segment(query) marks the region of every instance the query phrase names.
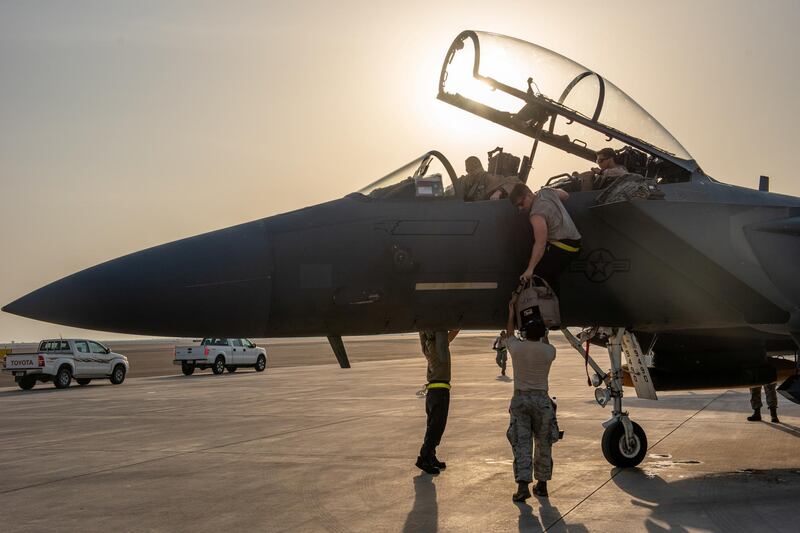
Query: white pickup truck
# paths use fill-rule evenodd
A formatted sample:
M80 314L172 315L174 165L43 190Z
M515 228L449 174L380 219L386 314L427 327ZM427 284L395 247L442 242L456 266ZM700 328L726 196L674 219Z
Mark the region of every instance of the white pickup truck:
M175 348L175 355L174 364L180 365L184 375L192 375L196 368L204 369L211 368L214 374L222 374L226 368L231 373L242 367L254 367L257 372L265 371L267 364L267 357L266 350L257 346L247 339L239 338L203 338L200 345L188 346L180 346Z
M62 389L69 387L73 377L82 386L88 385L92 379L107 378L115 385L123 382L129 367L127 358L110 350L98 342L84 339L57 339L41 341L37 353L11 354L5 357L3 371L12 373L17 384L24 390L31 390L38 381L52 381L56 388Z

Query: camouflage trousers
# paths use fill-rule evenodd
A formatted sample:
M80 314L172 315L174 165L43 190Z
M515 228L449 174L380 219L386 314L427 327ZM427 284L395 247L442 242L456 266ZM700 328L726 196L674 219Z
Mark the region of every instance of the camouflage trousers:
M777 408L777 404L776 383L772 383L770 384L765 384L763 387L765 391L766 402L769 409ZM751 394L751 406L753 410L757 410L762 407L761 392L762 386L750 388Z
M552 445L558 438L552 404L547 392L543 391L532 391L530 392L516 392L509 407L510 423L507 433L507 437L512 447L514 458L514 475L517 482L530 482L534 479L542 481L551 480L553 464L551 452Z

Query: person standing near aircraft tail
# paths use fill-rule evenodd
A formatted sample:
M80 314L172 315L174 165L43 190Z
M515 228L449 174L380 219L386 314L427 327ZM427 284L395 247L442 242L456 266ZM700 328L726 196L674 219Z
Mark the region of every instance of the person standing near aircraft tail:
M530 280L534 274L543 277L558 295L558 279L568 266L579 254L581 243L581 235L562 202L570 196L566 191L560 189L544 188L534 193L524 184L519 183L514 187L509 197L512 204L520 211L528 212L533 231L533 243L530 260L526 269L520 277L524 281Z
M776 383L770 383L763 386L767 403L771 416L771 422L776 423L780 423L777 413L777 402ZM748 421L761 421L761 409L762 405L761 396L761 392L762 386L758 386L750 389L751 395L751 406L754 411L752 415L747 418Z
M523 341L514 336L515 304L517 297L515 293L509 303L506 345L511 358L514 377L514 393L509 408L510 422L507 434L514 456L514 474L518 487L512 497L513 501L523 501L532 496L528 486L534 478L538 481L532 491L538 496L548 497L547 482L551 479L553 466L551 451L553 443L558 440L558 428L555 419L555 410L548 391L548 380L550 368L556 356L556 349L546 342L546 328L541 320L528 327Z
M449 410L451 370L449 345L458 333L458 329L449 331L419 331L422 350L427 360L426 411L427 419L425 436L415 465L428 474L439 474L441 470L446 469L446 463L438 460L436 456L436 449L440 442L446 426Z

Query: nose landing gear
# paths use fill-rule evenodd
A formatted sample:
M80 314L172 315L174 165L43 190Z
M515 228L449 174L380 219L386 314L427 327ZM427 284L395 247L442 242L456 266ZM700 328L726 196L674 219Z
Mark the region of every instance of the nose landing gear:
M623 389L622 384L622 352L624 347L630 366L639 375L639 379L645 378L651 391L644 396L656 399L638 343L632 333L628 332L623 328L597 328L586 334L581 334L585 341L596 335L604 335L607 339L607 346L611 367L610 372L605 372L584 350L580 340L565 328L561 331L570 343L582 356L595 372L590 381L595 387L595 397L599 405L604 406L613 402L612 417L602 425L605 427L601 443L603 455L610 464L622 468L638 466L645 457L648 445L646 435L641 426L631 420L627 412L622 410Z

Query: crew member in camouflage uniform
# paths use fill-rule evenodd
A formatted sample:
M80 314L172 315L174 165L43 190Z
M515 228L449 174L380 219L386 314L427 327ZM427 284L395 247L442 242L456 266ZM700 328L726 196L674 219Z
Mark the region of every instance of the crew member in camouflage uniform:
M436 449L440 442L446 426L449 409L451 370L449 345L458 333L458 329L449 331L423 331L419 333L422 350L427 360L426 410L427 418L425 437L416 462L417 467L429 474L439 474L441 470L446 468L446 463L439 460L436 456Z
M554 406L548 394L548 374L556 353L555 348L546 342L546 330L541 320L535 322L524 332L526 340L522 341L513 335L516 293L509 303L509 310L506 345L511 358L514 372L514 395L509 406L510 422L507 434L514 456L514 473L518 488L511 498L515 501L523 501L532 496L528 486L534 478L538 481L533 490L534 494L547 498L547 481L551 479L553 466L551 451L552 444L558 440L558 429Z
M777 414L777 404L776 383L770 383L763 386L767 403L771 416L771 422L776 423L780 423ZM750 388L751 396L751 406L754 411L752 415L747 418L748 421L761 421L761 409L762 405L761 396L761 386Z

